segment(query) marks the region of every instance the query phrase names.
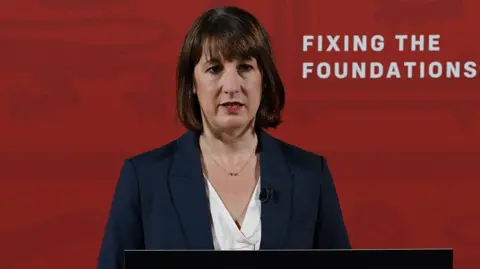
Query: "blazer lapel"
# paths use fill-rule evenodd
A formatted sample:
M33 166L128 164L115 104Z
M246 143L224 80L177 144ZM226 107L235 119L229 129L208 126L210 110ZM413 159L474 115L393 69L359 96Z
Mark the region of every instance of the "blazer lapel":
M210 210L200 158L200 152L197 146L198 134L189 131L177 141L177 149L174 156L169 177L169 183L174 205L178 214L190 249L214 249L211 228ZM258 131L260 154L260 162L261 188L273 190L273 197L266 203L262 204L261 214L262 230L261 249L282 249L285 243L289 221L291 213L293 184L293 177L289 170L277 140L264 131Z
M280 249L284 248L291 211L292 201L293 181L293 177L288 168L287 163L284 158L284 155L280 148L279 142L274 138L263 131L259 131L260 161L261 189L269 189L274 192L272 199L262 205L261 213L262 229L261 249Z
M169 183L174 205L179 215L182 226L190 249L214 249L211 228L209 205L206 190L205 181L203 177L202 168L200 158L200 152L197 146L198 136L195 132L188 132L177 140L177 148L173 160L169 177Z

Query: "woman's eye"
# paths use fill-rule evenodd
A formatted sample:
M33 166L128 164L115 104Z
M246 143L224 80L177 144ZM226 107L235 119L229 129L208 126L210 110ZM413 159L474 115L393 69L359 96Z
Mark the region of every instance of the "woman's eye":
M209 73L216 74L220 72L221 71L221 67L217 65L218 66L213 66L207 69L208 74Z
M243 64L238 67L239 71L242 71L243 72L252 70L254 68L250 65L246 64Z

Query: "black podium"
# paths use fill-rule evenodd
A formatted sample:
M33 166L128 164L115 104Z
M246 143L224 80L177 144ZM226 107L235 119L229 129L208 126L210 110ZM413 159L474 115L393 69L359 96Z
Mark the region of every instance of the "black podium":
M391 250L270 250L248 251L206 251L202 250L196 251L146 250L125 250L125 269L194 268L241 268L245 269L256 268L267 269L271 268L314 269L352 269L356 268L367 269L453 269L453 249L393 249Z

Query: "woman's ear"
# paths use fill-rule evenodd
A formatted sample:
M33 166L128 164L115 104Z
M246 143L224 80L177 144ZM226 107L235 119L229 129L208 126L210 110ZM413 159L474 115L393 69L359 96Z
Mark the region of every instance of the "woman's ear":
M192 80L192 91L193 95L196 95L197 94L196 85L195 77L193 77Z

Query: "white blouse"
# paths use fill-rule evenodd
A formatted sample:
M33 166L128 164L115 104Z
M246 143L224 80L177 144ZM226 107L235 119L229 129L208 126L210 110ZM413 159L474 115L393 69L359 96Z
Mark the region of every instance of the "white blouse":
M241 229L239 229L220 197L209 180L205 177L208 186L207 189L207 193L209 198L212 221L212 229L213 241L215 250L259 250L261 239L261 203L259 199L260 187L260 181L259 179L249 203Z

